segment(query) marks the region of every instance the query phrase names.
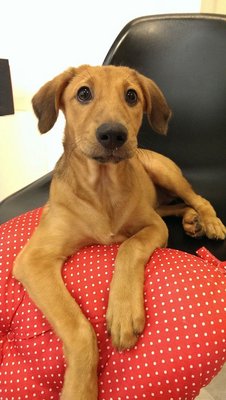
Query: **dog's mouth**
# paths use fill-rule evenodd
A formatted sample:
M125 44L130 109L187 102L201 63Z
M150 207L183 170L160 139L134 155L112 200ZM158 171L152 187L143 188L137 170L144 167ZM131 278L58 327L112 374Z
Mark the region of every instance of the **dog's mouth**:
M94 160L101 163L119 163L119 162L129 158L133 155L129 156L130 155L124 156L120 156L112 154L108 155L95 155L91 157Z
M115 163L115 164L127 159L131 158L134 154L134 150L126 147L127 148L117 148L113 150L107 150L98 152L94 152L91 154L89 154L89 158L91 158L96 161L100 163Z
M136 145L132 146L125 146L125 148L117 148L113 150L107 150L95 145L91 146L90 145L88 146L82 146L76 147L84 156L95 161L103 164L104 163L114 163L114 164L118 163L122 161L133 157L136 151L137 146Z
M127 145L119 148L111 149L105 149L101 146L97 145L86 147L80 148L80 149L85 156L98 162L103 164L104 163L113 163L115 164L125 160L133 157L135 153L137 147L136 143L130 143L130 146L127 142Z

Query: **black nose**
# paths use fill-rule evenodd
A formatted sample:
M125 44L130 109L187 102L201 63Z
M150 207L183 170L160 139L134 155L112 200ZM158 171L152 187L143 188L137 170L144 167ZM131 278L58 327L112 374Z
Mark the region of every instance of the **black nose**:
M127 129L122 124L118 123L105 123L101 125L97 128L96 135L98 141L104 148L113 150L120 147L126 142L127 138Z

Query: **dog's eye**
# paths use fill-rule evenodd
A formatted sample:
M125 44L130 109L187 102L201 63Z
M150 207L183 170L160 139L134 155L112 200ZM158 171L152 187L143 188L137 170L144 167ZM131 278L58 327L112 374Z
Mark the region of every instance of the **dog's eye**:
M125 97L126 102L130 105L133 105L137 104L138 98L136 91L134 89L130 89L126 92Z
M77 97L78 101L82 103L86 103L90 101L92 98L92 94L90 89L89 88L89 87L84 86L80 88L77 93Z

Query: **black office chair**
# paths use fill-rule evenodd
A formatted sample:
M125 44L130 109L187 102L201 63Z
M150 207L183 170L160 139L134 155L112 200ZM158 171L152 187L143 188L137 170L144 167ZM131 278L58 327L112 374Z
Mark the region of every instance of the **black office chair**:
M167 137L151 133L145 117L139 136L139 146L159 152L173 159L182 169L196 191L211 201L221 219L226 223L226 16L203 14L178 14L174 15L146 16L135 19L128 23L119 34L104 60L104 64L126 65L134 68L153 79L162 89L173 112L173 116ZM44 204L48 196L48 190L51 178L51 173L18 192L3 201L0 206L0 223L14 216ZM226 242L211 241L206 238L196 240L184 235L180 220L174 217L166 219L170 232L169 247L180 249L194 254L196 249L202 246L206 247L217 257L222 260L226 259Z

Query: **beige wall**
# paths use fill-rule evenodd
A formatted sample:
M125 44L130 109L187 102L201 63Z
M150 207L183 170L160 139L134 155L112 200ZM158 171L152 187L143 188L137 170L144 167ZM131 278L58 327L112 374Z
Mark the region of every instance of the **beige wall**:
M202 0L201 5L201 12L208 13L226 14L226 0Z

